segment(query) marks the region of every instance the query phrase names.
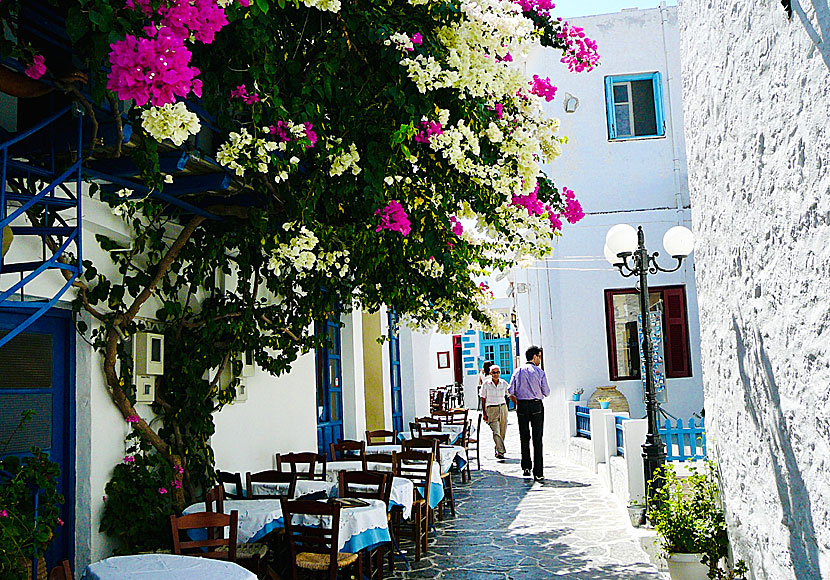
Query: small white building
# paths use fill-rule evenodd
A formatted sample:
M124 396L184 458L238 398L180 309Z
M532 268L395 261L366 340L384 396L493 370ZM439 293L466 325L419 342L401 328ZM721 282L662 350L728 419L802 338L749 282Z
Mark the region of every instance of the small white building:
M634 278L625 278L608 264L603 255L606 231L617 222L643 226L649 251L662 251L662 235L676 224L691 227L681 96L677 7L662 7L578 18L569 21L597 42L602 62L593 72L569 74L557 50L540 48L527 60L528 73L550 78L558 90L556 99L548 104L550 115L561 119L561 134L569 138L564 154L549 167L557 186L574 190L587 216L575 226L566 223L553 255L527 269L512 271L509 291L518 317L519 355L532 343L544 348L544 362L552 392L547 401L546 436L562 452L567 431L567 402L575 390L584 388L583 401L599 386L615 385L628 401L632 418L645 416L637 327L639 308ZM663 410L686 422L703 408L698 313L693 261L689 258L677 273L649 275L652 311L658 311L662 322L665 383ZM677 262L661 254L659 262L670 269Z

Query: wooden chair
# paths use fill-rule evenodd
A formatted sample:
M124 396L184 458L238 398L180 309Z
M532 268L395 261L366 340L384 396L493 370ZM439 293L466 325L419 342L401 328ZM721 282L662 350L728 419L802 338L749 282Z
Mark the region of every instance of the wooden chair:
M362 469L367 471L366 451L365 453L366 443L363 441L347 440L342 440L338 443L330 443L330 453L332 461L345 460L354 460L359 459L362 463Z
M288 542L290 546L290 553L293 580L297 580L299 568L317 572L328 572L327 577L331 580L336 580L339 570L353 567L357 578L363 578L362 559L359 554L338 552L341 505L334 502L302 501L281 499L282 510ZM296 515L308 515L320 517L321 523L329 521L331 527L323 527L295 524L292 518Z
M228 499L244 499L244 489L241 474L237 473L225 472L220 470L216 470L216 479L217 483L223 486L227 484L234 486L234 491L230 492L226 489L224 491L224 497Z
M367 465L369 462L378 463L383 463L392 466L394 463L394 459L395 451L388 453L367 453L366 457Z
M477 464L477 468L480 472L480 443L481 433L482 413L478 414L476 433L474 437L470 432L470 428L472 423L471 419L467 432L467 438L465 447L467 451L468 459L468 473L469 471L469 466L472 460L470 453L471 449L475 446Z
M264 573L266 565L266 560L269 550L268 546L263 543L245 543L241 544L237 544L236 553L236 562L243 567L260 576ZM205 495L206 511L211 513L224 514L224 486L218 485L206 491ZM249 483L248 490L248 498L257 498L251 492L251 488ZM246 475L250 476L250 472Z
M439 420L446 424L450 423L453 416L453 412L442 409L438 409L434 410L431 410L430 414L433 419Z
M351 498L376 499L383 501L387 508L387 514L392 488L393 474L381 471L343 471L339 473L338 490L338 497ZM381 545L367 552L368 576L369 580L383 580L383 565L385 546Z
M59 565L54 567L48 574L48 580L75 580L70 566L69 560L64 559Z
M397 433L396 431L382 430L367 430L365 433L365 440L367 445L398 444Z
M443 519L445 506L449 506L452 516L456 516L455 502L450 469L448 468L445 474L442 470L441 478L445 491L445 496L436 507L439 519ZM432 452L440 468L440 443L436 437L428 437L424 437L410 440L403 443L402 448L404 451L411 450L427 450Z
M422 553L426 553L428 549L430 512L429 501L432 467L433 469L434 456L431 451L426 452L411 450L406 450L395 454L394 475L409 479L414 483L414 496L411 516L409 520L405 522L398 517L393 522L394 532L396 537L403 535L412 538L415 544L416 561L420 560Z
M229 515L209 512L197 513L179 516L171 515L170 520L173 542L173 553L177 555L187 555L232 561L237 562L237 540L238 512L234 509ZM194 529L207 529L207 539L201 540L182 539L181 533ZM224 537L224 527L229 527L228 537Z
M415 421L420 427L419 427L421 431L435 431L440 432L442 429L442 423L440 419L436 419L432 417L427 416L425 417L416 418Z
M278 499L282 497L293 499L296 491L297 474L273 470L265 470L265 471L254 473L246 472L246 487L247 497L251 499ZM253 487L253 483L264 483L285 484L285 489L274 487L274 493L268 494L254 494Z
M289 471L297 475L297 479L308 480L312 480L317 479L316 466L322 464L322 479L325 479L326 471L325 467L326 461L325 456L310 452L276 454L276 463L277 471Z
M447 412L447 419L443 421L445 425L465 425L468 419L469 409L463 408L454 408Z

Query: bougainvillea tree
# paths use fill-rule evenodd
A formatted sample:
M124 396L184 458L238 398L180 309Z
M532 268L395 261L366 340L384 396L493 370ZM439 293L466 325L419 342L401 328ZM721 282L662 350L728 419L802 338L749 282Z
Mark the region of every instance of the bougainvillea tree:
M558 133L559 120L545 116L542 106L556 96L549 78L525 75L521 61L535 43L562 50L562 61L574 72L590 71L598 62L596 45L580 30L555 17L549 0L75 0L68 2L67 29L92 78L94 100L117 102L135 131L132 147L125 151L141 169L142 185L161 192L176 178L159 172L158 151L178 146L194 148L194 135L213 132L214 142L200 138L201 154L212 158L236 180L226 197L211 192L208 209L223 220L177 214L157 198L125 189L105 199L135 232L129 249L106 237L98 238L120 270L117 278L103 276L90 264L79 287L78 304L97 319L89 335L104 354L107 383L122 414L132 421L138 437L172 465L185 468L183 492L190 494L210 475L212 459L207 439L213 431L212 413L233 395L218 389L222 369L239 367L239 352L252 351L259 366L275 375L286 370L299 354L321 344L312 323L356 306L370 311L392 304L409 325L446 330L476 324L493 329L498 323L485 307L490 296L472 278L524 258L547 255L564 222L576 223L584 214L574 194L541 168L561 154L566 138ZM169 336L167 364L154 409L163 419L156 430L134 411L124 338L147 324L136 320L140 309L158 304L156 329Z

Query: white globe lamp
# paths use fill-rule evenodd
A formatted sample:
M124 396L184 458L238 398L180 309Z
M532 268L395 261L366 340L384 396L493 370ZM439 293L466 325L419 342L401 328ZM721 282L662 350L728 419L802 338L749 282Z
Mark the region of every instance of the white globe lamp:
M617 265L622 264L624 260L611 252L611 251L607 245L605 245L604 250L604 255L606 259L612 266L616 267Z
M609 229L606 236L606 246L613 255L616 256L622 253L632 253L637 250L638 243L637 232L633 227L627 224L618 224Z
M674 226L665 233L663 240L663 245L668 255L676 258L687 257L694 250L694 235L689 229L683 226Z

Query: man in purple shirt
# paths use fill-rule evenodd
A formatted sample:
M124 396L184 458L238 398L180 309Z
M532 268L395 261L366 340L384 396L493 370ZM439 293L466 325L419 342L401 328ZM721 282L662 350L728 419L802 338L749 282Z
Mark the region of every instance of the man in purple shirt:
M550 392L545 373L540 367L542 350L539 346L531 346L526 351L527 365L516 370L512 377L508 391L511 398L516 405L521 445L521 465L524 477L529 477L533 470L533 476L536 481L544 481L543 470L543 453L542 444L544 415L543 398L548 396ZM530 442L532 434L534 453L532 462L530 455Z

